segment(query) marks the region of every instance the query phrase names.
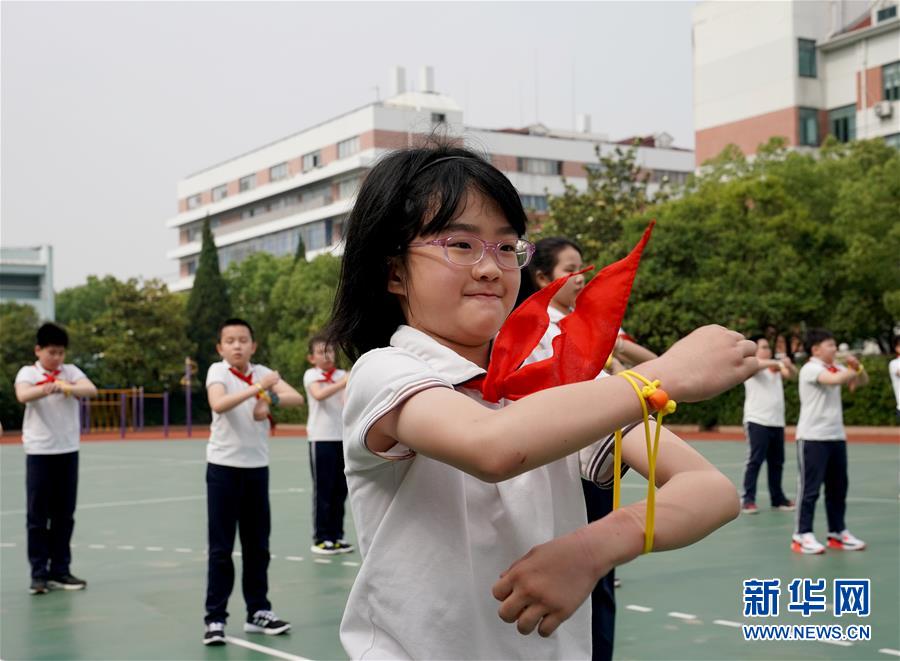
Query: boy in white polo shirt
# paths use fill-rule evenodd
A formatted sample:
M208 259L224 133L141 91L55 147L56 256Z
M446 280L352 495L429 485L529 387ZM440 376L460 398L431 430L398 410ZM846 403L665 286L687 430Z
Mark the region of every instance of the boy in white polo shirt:
M900 425L900 336L894 337L894 344L895 358L889 362L889 373L896 401L896 422Z
M307 370L303 380L309 406L307 429L313 485L314 515L314 539L311 552L323 555L332 555L352 552L354 548L343 539L344 532L343 525L347 487L344 468L342 416L344 403L344 392L348 377L344 370L336 368L334 347L330 346L324 336L316 335L309 341L307 358L313 367Z
M31 594L45 594L51 588L78 590L86 587L86 582L70 573L71 554L70 547L77 493L80 428L78 397L94 397L97 393L96 387L77 366L64 363L68 339L66 331L50 322L38 328L35 350L36 363L20 368L15 380L15 390L18 401L26 405L22 436L26 459L27 519L27 541L29 561L31 565Z
M838 349L833 336L828 330L812 329L806 334L805 347L811 358L801 369L799 375L800 414L797 429L797 448L799 473L797 523L791 547L794 552L805 554L821 554L826 548L813 535L813 520L820 489L824 481L826 511L829 529L827 544L829 548L858 551L865 548L865 543L851 534L845 527L846 498L848 482L846 436L842 414L841 386L854 384L858 387L866 385L869 379L862 365L852 356L847 358L847 367L833 364Z
M210 366L206 381L208 399L213 414L207 451L207 490L209 546L204 645L221 645L225 643L224 627L228 616L227 604L234 582L233 552L236 530L240 532L242 559L242 586L248 614L243 631L273 635L282 634L290 629L290 624L277 618L267 597L267 569L269 561L270 510L268 488L268 463L269 405L298 406L304 402L302 396L275 372L264 366L251 364L250 360L257 349L251 326L243 319L228 319L220 326L216 350L223 360Z
M755 514L759 512L756 502L757 479L763 460L767 465L768 485L772 508L782 511L794 511L795 503L786 497L782 488L782 475L784 460L784 437L785 415L783 379L791 379L797 375L797 369L788 357L773 361L771 348L767 339L760 334L751 338L757 345L757 357L760 367L757 373L744 382L745 394L743 422L748 442L748 456L744 476L744 491L742 497L742 511L747 514Z

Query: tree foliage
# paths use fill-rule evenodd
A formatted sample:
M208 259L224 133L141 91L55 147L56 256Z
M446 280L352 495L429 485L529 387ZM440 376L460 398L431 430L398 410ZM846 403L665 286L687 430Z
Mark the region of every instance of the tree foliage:
M14 380L20 368L35 361L34 349L39 321L37 313L31 306L12 302L0 303L0 333L3 339L0 343L0 421L4 429L16 428L20 427L23 408L15 399Z

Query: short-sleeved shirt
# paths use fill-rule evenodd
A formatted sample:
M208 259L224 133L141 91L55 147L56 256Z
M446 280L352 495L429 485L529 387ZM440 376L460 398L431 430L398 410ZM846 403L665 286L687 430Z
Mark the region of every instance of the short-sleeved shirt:
M891 381L897 404L897 409L900 410L900 356L889 362L889 370Z
M590 609L588 600L551 637L523 636L497 616L498 602L491 596L491 587L503 570L535 546L584 526L586 519L578 456L573 455L492 485L451 466L418 454L399 444L381 456L367 449L366 433L382 417L414 395L430 387L454 388L490 409L508 405L483 402L479 392L460 385L485 371L418 330L401 325L391 339L391 346L366 352L353 367L347 389L344 416L344 452L350 497L363 563L349 596L341 626L341 642L351 659L587 659L591 656Z
M307 436L309 441L339 441L343 438L342 415L344 403L344 390L341 390L322 400L317 400L310 391L310 386L317 382L325 382L325 374L321 369L314 367L305 371L303 383L307 396L309 411L307 423ZM331 381L337 381L345 376L346 370L336 369L331 376Z
M259 421L253 420L253 411L257 401L256 397L251 397L224 413L213 412L209 441L207 447L207 462L219 465L242 468L257 468L267 466L269 462L269 450L268 446L269 422L265 419ZM232 394L248 388L248 384L230 371L230 365L224 360L210 366L207 374L206 387L218 382L224 386L226 394ZM251 375L253 384L260 381L272 371L263 365L250 365L245 375Z
M38 455L61 454L79 450L80 434L79 401L74 397L66 397L64 393L55 393L27 403L23 423L22 437L25 453ZM34 386L48 377L38 360L35 364L22 367L15 378L15 384L24 383ZM76 365L62 364L56 379L73 383L87 377Z
M785 407L782 375L780 369L773 371L769 369L762 369L744 382L745 396L743 415L743 424L752 423L772 427L785 427Z
M829 369L819 358L812 358L800 369L799 378L800 412L796 434L798 440L846 440L846 434L843 423L841 393L841 384L833 385L818 383L818 376ZM834 366L839 371L845 371L844 366Z

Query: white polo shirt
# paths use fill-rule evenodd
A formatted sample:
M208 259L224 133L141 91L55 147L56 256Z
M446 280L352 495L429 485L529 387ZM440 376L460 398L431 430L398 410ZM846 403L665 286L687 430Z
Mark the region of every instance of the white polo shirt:
M391 346L366 352L353 367L347 389L344 416L344 448L351 505L364 562L349 595L340 631L343 647L351 659L589 659L591 652L589 599L551 637L523 636L497 616L499 604L490 593L501 572L533 547L584 526L586 518L578 458L574 455L497 484L486 483L447 464L419 455L398 444L382 457L366 448L366 435L377 420L420 391L434 387L455 388L488 408L498 408L509 403L487 404L476 391L458 386L485 371L417 330L401 325L391 339Z
M900 410L900 357L898 357L889 362L889 370L891 381L897 404L897 409Z
M79 401L76 397L66 397L64 393L55 393L27 403L23 422L22 437L25 454L47 455L73 452L79 450L80 434ZM24 383L34 385L45 379L47 373L37 360L33 365L24 366L18 371L14 384ZM74 383L87 377L76 365L62 364L56 379Z
M306 392L309 412L307 423L307 436L309 441L340 441L343 437L343 430L342 417L345 391L343 389L322 400L317 400L310 391L310 386L314 383L324 380L325 373L319 368L313 367L304 373L303 384ZM346 370L336 369L331 377L332 381L337 381L344 377Z
M207 447L207 462L219 465L243 468L255 468L267 466L269 462L269 450L268 446L269 422L265 419L259 421L253 420L253 410L257 402L256 397L251 397L223 414L213 412L209 441ZM223 384L227 395L247 389L249 385L240 379L230 371L230 365L224 360L210 366L207 374L206 388L215 383ZM253 383L257 383L273 370L264 366L251 364L247 373L251 375Z
M745 396L743 415L743 424L753 423L770 427L785 427L785 407L782 375L780 369L773 371L769 369L762 369L744 382Z
M799 371L799 382L800 411L796 434L796 439L821 441L834 440L847 440L842 415L841 384L829 385L818 383L818 376L827 370L826 366L820 359L813 357ZM844 366L836 365L838 371L845 371Z

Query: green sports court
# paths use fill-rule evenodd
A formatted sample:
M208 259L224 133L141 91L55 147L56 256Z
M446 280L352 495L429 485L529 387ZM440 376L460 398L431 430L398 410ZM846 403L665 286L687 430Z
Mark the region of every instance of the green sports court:
M2 445L2 510L0 514L0 656L4 659L344 659L337 634L343 605L360 562L359 554L322 558L310 556L311 503L306 439L277 437L271 440L272 559L269 571L270 597L277 614L294 625L290 635L270 637L242 633L244 613L238 578L230 603L229 645L210 649L202 646L205 579L205 445L202 440L96 441L82 443L78 508L73 543L73 572L89 581L87 591L30 596L25 529L24 455L20 446ZM849 446L850 482L847 525L870 546L860 553L827 552L824 556L799 556L788 551L794 514L767 510L764 473L760 485L760 515L742 517L691 548L641 558L617 571L624 584L617 591L616 659L886 659L900 657L900 517L898 445L890 443L853 443ZM869 624L873 639L865 642L743 642L740 624L751 622L743 617L742 580L751 578L781 578L781 616L756 624ZM839 622L828 612L805 618L785 612L788 581L800 577L833 578L869 578L873 581L870 617L843 616ZM693 445L738 484L742 474L745 444L732 441L697 441ZM642 499L647 482L630 472L623 482L623 502ZM797 469L792 444L788 445L784 485L791 486ZM820 501L815 524L823 540L824 512Z

